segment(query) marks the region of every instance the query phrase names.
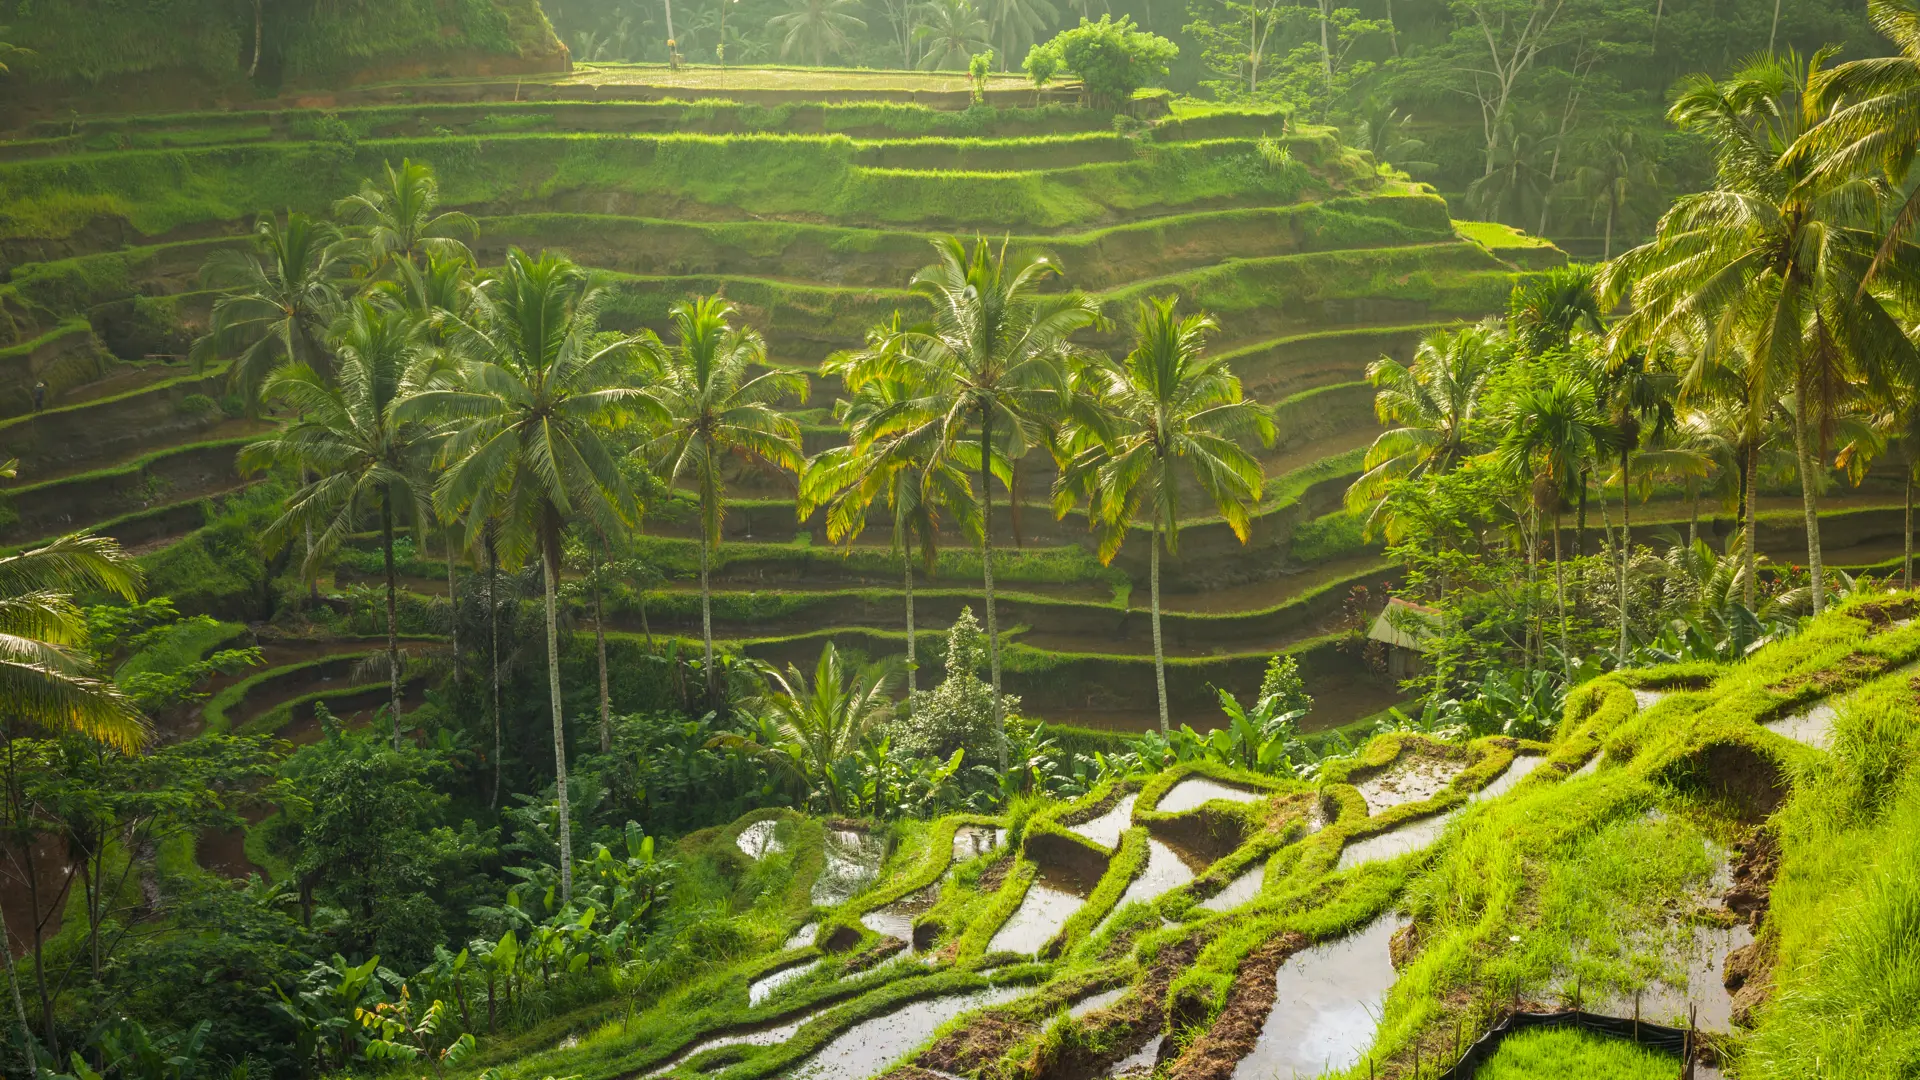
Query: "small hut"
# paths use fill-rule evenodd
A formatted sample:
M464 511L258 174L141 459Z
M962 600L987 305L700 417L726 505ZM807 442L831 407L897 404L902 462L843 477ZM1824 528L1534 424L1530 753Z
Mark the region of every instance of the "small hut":
M1369 640L1382 642L1388 649L1387 668L1389 676L1397 681L1420 674L1424 668L1424 655L1438 631L1442 615L1437 609L1398 598L1390 598L1385 608L1372 625L1368 633Z

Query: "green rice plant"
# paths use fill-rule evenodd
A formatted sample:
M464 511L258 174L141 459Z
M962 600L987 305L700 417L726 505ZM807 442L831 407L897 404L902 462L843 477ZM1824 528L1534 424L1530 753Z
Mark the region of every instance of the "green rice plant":
M1494 1055L1474 1073L1474 1080L1558 1080L1575 1076L1587 1080L1671 1080L1681 1066L1675 1057L1645 1048L1629 1041L1572 1028L1526 1030L1504 1038Z

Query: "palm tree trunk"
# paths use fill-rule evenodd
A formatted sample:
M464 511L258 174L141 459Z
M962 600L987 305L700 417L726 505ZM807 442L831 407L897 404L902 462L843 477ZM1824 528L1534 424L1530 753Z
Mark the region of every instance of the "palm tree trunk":
M1758 444L1756 440L1747 447L1747 460L1742 497L1745 540L1744 561L1745 565L1744 604L1750 611L1757 611L1757 567L1756 502L1755 491L1757 479Z
M1688 549L1690 553L1697 541L1698 531L1698 516L1699 494L1698 482L1690 479L1689 484L1690 509L1689 526L1687 540Z
M1768 51L1769 55L1774 55L1777 39L1777 32L1782 0L1775 0L1770 33Z
M598 666L600 734L600 750L603 755L611 752L610 706L608 686L608 670L603 608L602 586L599 573L600 565L596 554L593 570L594 578L594 617Z
M982 561L993 708L993 723L998 750L999 767L1003 773L1007 768L1009 751L1002 714L1000 657L992 575L991 496L990 480L991 410L982 409L981 456Z
M1553 528L1553 552L1557 599L1559 611L1559 633L1562 649L1563 667L1569 682L1571 677L1571 660L1569 640L1568 618L1561 544L1560 511L1556 501Z
M702 615L702 630L704 649L704 670L709 707L716 707L717 703L714 664L714 650L711 623L710 564L709 540L703 513L701 527L700 550L700 576Z
M256 76L260 59L263 34L263 17L262 6L263 0L253 0L254 28L252 56L246 78L250 80Z
M1630 510L1630 458L1628 450L1623 447L1621 457L1623 522L1619 572L1619 632L1618 663L1625 665L1628 645L1628 565L1631 555Z
M1151 621L1160 730L1164 737L1169 733L1169 710L1165 674L1160 611L1160 534L1157 518L1151 533L1152 541L1150 552L1150 585Z
M489 614L489 630L491 689L491 713L493 733L493 782L489 808L497 808L500 796L502 775L503 736L500 706L500 665L498 643L497 571L497 552L490 532L486 540L488 563L488 574L485 598Z
M550 534L543 546L542 561L544 584L544 609L547 637L547 653L551 709L556 760L556 789L558 808L558 833L561 880L561 895L563 904L570 901L572 876L571 832L567 780L566 752L557 640L556 585L555 565L559 556Z
M19 1047L24 1068L19 1075L26 1076L34 1075L37 1064L34 1059L31 1030L11 953L11 941L0 935L0 963L4 963L5 974L14 1008L18 1030Z
M396 607L397 585L393 552L393 525L390 493L383 491L381 505L382 543L386 590L387 647L391 701L393 747L398 751L401 740L401 694L400 659L397 644L397 622Z
M1584 557L1586 553L1585 534L1587 530L1587 514L1589 471L1583 468L1580 475L1576 517L1576 557Z
M907 646L907 679L910 696L917 693L917 671L913 592L914 576L911 549L903 544L905 572L905 605Z
M1903 588L1909 590L1913 588L1913 471L1911 459L1908 459L1904 489L1905 501L1905 515L1903 531Z
M1018 550L1023 547L1021 529L1020 480L1018 458L1009 460L1009 493L1010 523L1014 547Z
M1824 586L1824 571L1817 511L1816 472L1811 448L1808 444L1809 433L1804 411L1805 395L1796 391L1794 406L1793 431L1803 492L1803 510L1807 535L1812 613L1817 616L1823 611L1825 605Z
M450 528L447 535L447 567L450 622L450 641L453 665L452 678L456 687L460 685L462 674L458 628L458 615L455 570L455 548L452 532Z

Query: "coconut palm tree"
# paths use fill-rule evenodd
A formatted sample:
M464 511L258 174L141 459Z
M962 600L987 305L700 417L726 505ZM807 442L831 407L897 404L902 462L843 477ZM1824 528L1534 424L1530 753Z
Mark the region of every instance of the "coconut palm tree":
M140 569L113 539L80 533L62 537L36 548L0 558L0 701L5 701L3 728L9 737L22 727L54 735L79 734L126 752L143 747L149 733L140 709L110 681L96 677L85 648L88 638L86 618L75 601L76 595L109 594L131 601L137 598L142 578Z
M1634 457L1645 447L1673 433L1678 425L1675 404L1679 388L1679 377L1665 366L1663 354L1638 350L1621 358L1595 378L1599 407L1611 431L1608 441L1617 455L1618 468L1617 479L1621 486L1622 538L1618 569L1618 656L1624 664L1628 648L1628 569L1632 552L1630 508ZM1669 472L1690 466L1692 457L1678 450L1647 450L1656 457L1646 463L1651 468Z
M1159 596L1161 547L1176 555L1181 515L1180 480L1189 477L1244 544L1250 535L1250 512L1260 499L1264 475L1260 462L1237 443L1250 435L1271 446L1276 430L1269 412L1242 398L1240 382L1222 362L1204 355L1206 338L1218 325L1204 312L1180 317L1175 296L1143 301L1136 307L1132 349L1122 358L1094 357L1079 376L1088 393L1076 397L1075 422L1092 438L1062 471L1055 488L1055 510L1061 517L1086 493L1090 524L1100 530L1099 556L1104 564L1114 558L1131 526L1143 519L1149 523L1151 617L1160 726L1164 735L1169 727Z
M572 852L555 602L565 526L574 517L607 529L637 519L638 507L607 436L610 426L624 414L652 412L652 402L628 382L634 338L597 334L597 319L607 293L581 269L558 255L531 256L516 248L509 251L501 277L476 287L473 317L461 326L469 361L463 385L415 393L399 413L400 419L439 418L453 427L439 454L446 468L432 494L434 507L444 518L463 521L469 550L483 544L510 564L537 556L541 565L559 825L562 895L571 898Z
M1393 522L1381 519L1386 503L1383 497L1391 481L1452 470L1467 456L1470 427L1476 422L1489 376L1509 345L1504 328L1496 319L1476 325L1430 335L1420 343L1410 367L1384 356L1367 367L1367 378L1376 388L1375 411L1383 425L1392 425L1373 441L1363 461L1364 472L1348 489L1344 503L1351 510L1369 509L1368 530L1382 524L1390 536L1397 534Z
M1024 57L1028 47L1059 22L1059 10L1048 0L985 0L981 12L990 25L992 39L997 46L1002 71L1013 58Z
M644 461L657 463L670 487L685 480L695 485L700 505L700 573L705 676L710 703L718 706L718 684L712 635L710 569L713 550L720 542L725 503L724 460L731 455L797 474L805 465L797 422L775 410L774 404L789 397L804 403L809 388L801 372L774 368L750 377L751 368L766 366L765 342L754 329L732 325L735 308L721 296L709 296L675 304L669 315L675 342L670 346L649 335L640 344L656 370L656 381L644 392L649 405L648 436L634 452Z
M1610 446L1611 435L1593 400L1591 383L1564 373L1545 386L1529 388L1515 398L1503 420L1506 432L1495 451L1499 464L1515 481L1532 485L1534 513L1549 506L1552 510L1553 554L1563 665L1570 677L1571 660L1560 523L1565 491L1591 458Z
M1880 188L1869 180L1817 178L1809 161L1788 151L1821 117L1818 95L1826 53L1803 62L1796 56L1759 60L1720 82L1696 76L1680 92L1669 115L1681 128L1704 135L1715 148L1717 173L1715 188L1680 199L1661 220L1654 239L1610 263L1604 278L1609 301L1630 295L1636 308L1613 328L1617 352L1639 343L1686 343L1705 364L1732 346L1740 349L1754 421L1785 390L1801 479L1813 613L1824 608L1825 588L1817 503L1826 439L1860 372L1876 364L1913 365L1916 351L1882 298L1881 289L1911 289L1920 279L1920 250L1906 242L1880 260ZM1867 288L1878 258L1880 281Z
M970 57L989 48L989 27L970 0L931 0L918 8L919 17L912 31L912 41L922 44L923 54L917 66L924 70L966 70Z
M255 222L253 251L225 248L215 251L200 272L207 286L224 291L212 305L208 332L193 343L191 356L202 365L222 356L233 358L229 380L250 405L258 402L259 389L273 370L285 363L301 363L323 374L331 374L331 358L325 346L326 333L343 305L342 285L349 271L340 234L332 225L294 212L283 223L268 215Z
M402 668L398 645L394 545L396 523L418 525L428 493L421 480L429 430L423 423L400 416L405 399L434 385L430 356L422 349L423 327L410 313L382 308L363 298L352 303L335 338L336 366L331 380L302 363L283 367L265 384L263 397L289 406L294 416L284 427L242 449L241 470L252 472L278 465L314 478L292 494L283 513L262 536L268 552L278 551L296 534L313 535L301 572L311 579L321 565L374 512L378 516L385 576L388 672L394 746L401 744Z
M1915 0L1867 0L1868 20L1898 49L1897 55L1852 61L1835 66L1813 88L1822 120L1801 136L1789 153L1790 165L1808 164L1808 180L1815 185L1831 185L1878 170L1906 195L1892 217L1877 258L1884 260L1920 226L1920 188L1907 183L1920 150L1920 3Z
M866 30L866 22L849 12L858 7L857 0L790 0L790 11L767 20L768 28L781 36L780 54L783 58L796 49L810 56L814 66L821 66L827 53L838 55L852 46L852 33Z
M991 477L1038 442L1045 420L1061 416L1070 391L1065 362L1075 353L1069 335L1100 322L1097 301L1076 290L1041 292L1040 285L1056 268L1044 256L1009 262L1004 244L996 251L983 240L970 248L951 236L934 243L939 261L917 272L910 286L933 310L927 322L884 335L844 371L850 390L857 393L866 380L897 376L914 388L914 396L879 412L865 430L871 446L889 435L903 436L902 446L925 449L928 467L956 466L975 469L979 478L980 538L995 726L1002 722L1000 659L992 573ZM1006 768L1006 745L1002 735L1000 767Z
M799 512L803 521L824 506L829 541L851 545L864 531L870 506L884 499L891 515L893 550L902 557L907 644L907 679L909 695L917 692L917 650L914 605L915 550L931 575L936 565L942 515L950 515L966 534L979 529L977 504L966 475L950 461L930 465L927 433L923 430L917 445L905 433L871 437L866 429L915 395L914 388L898 377L873 379L860 384L860 389L836 403L836 415L849 430L849 443L822 452L809 462L799 484ZM858 362L856 353L843 353L829 359L822 371L833 375ZM869 337L879 341L900 341L896 326L879 328Z
M1617 124L1593 136L1585 150L1586 162L1577 168L1574 175L1575 190L1588 200L1591 217L1604 219L1603 260L1612 258L1611 249L1615 226L1632 211L1637 194L1657 185L1658 179L1646 138L1631 125Z
M404 159L398 168L385 162L385 184L366 181L358 193L335 202L334 215L360 231L355 244L360 261L376 271L400 262L422 266L426 261L465 262L473 258L463 238L471 239L478 235L478 225L470 215L456 211L436 213L439 202L438 180L430 166Z

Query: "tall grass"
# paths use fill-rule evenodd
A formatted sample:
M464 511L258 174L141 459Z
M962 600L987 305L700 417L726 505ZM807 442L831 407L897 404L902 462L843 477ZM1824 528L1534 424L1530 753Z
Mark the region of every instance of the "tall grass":
M1680 1068L1678 1060L1625 1041L1573 1029L1523 1031L1504 1040L1495 1055L1475 1073L1475 1080L1562 1080L1567 1077L1582 1080L1670 1080Z

